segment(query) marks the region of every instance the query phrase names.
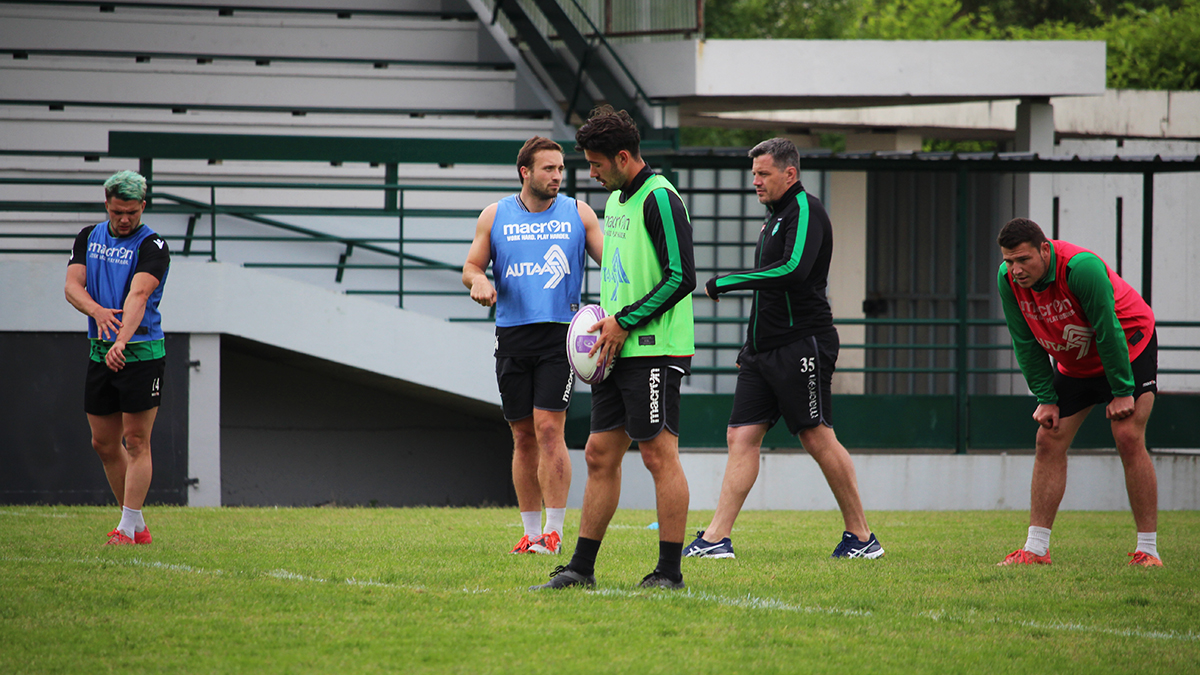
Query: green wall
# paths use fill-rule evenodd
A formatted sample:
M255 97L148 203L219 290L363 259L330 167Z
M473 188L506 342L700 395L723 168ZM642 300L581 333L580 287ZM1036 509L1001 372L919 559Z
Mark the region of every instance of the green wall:
M955 399L953 395L907 396L885 395L834 395L834 425L841 443L851 449L955 449ZM969 447L975 449L1032 449L1037 426L1031 416L1037 404L1031 396L981 396L969 397ZM1200 395L1180 394L1159 394L1147 433L1149 447L1176 448L1200 447L1200 434L1196 431L1200 417ZM681 405L681 447L724 447L726 427L733 398L732 394L684 395ZM1100 406L1095 406L1079 433L1073 448L1112 448L1113 444L1109 425ZM583 448L588 434L591 398L589 393L580 392L575 395L568 417L566 431L568 446ZM768 432L764 443L766 447L800 448L799 440L789 435L782 421Z

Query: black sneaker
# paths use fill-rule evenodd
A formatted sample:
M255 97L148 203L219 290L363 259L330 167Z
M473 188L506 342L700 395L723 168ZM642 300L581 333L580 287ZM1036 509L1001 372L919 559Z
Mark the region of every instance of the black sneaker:
M687 588L681 576L678 581L674 581L658 570L656 570L644 577L638 586L641 588L660 588L677 590Z
M528 587L529 592L548 589L558 589L576 586L581 586L587 588L593 588L596 583L594 575L583 575L565 566L559 565L550 574L550 581L544 584Z
M874 559L883 556L885 552L881 545L872 532L867 542L863 542L850 532L845 531L841 540L832 554L832 558L861 558Z

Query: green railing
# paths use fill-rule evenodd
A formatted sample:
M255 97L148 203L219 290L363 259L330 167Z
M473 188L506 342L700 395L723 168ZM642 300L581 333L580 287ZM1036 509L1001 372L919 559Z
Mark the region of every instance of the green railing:
M329 270L340 285L347 270L384 270L396 272L396 287L346 289L346 294L395 296L400 307L408 296L465 296L468 292L456 283L461 272L461 255L471 239L460 237L414 237L405 233L405 223L415 218L447 218L473 224L479 208L414 208L405 205L413 193L504 195L512 193L511 185L406 185L393 180L383 183L355 183L156 180L151 183L151 203L147 213L188 215L186 232L166 235L175 255L218 260L222 246L248 242L334 246L338 258L329 262L243 261L245 268ZM895 318L835 319L838 326L939 326L956 328L953 342L898 343L868 342L843 344L841 349L871 352L894 350L954 352L954 367L838 367L840 373L915 373L954 376L955 392L947 401L953 400L957 450L964 453L971 440L967 421L972 418L968 402L973 398L965 384L971 375L1015 375L1019 369L972 367L968 356L971 352L1012 350L1010 343L974 343L967 338L971 328L1004 326L1003 319L960 318ZM272 206L218 203L218 190L366 191L380 194L379 207ZM279 220L283 216L302 216L395 218L396 236L359 237L339 235ZM76 233L60 232L14 231L11 225L0 231L0 254L13 253L62 255ZM0 211L17 212L95 213L104 218L97 201L79 202L0 200ZM47 186L96 188L95 181L74 179L0 178L0 188ZM415 271L447 275L453 290L412 289L404 278ZM415 245L454 245L455 254L444 259L415 254L405 249ZM225 222L226 217L276 230L279 234L237 234L239 227ZM694 375L730 375L737 372L732 360L726 365L693 366ZM744 317L696 316L697 325L745 325ZM356 250L373 252L396 261L380 263L357 263L349 261ZM740 349L741 342L697 341L697 351ZM1200 339L1183 344L1162 344L1163 352L1200 351ZM696 247L754 247L754 242L696 241ZM1200 329L1200 321L1164 321L1157 322L1160 328ZM1163 368L1158 372L1165 375L1200 375L1200 368ZM450 321L491 322L491 315L481 308L479 316L449 317ZM585 279L585 299L598 301L590 273ZM758 222L758 215L695 217ZM694 194L712 194L714 189L679 189L686 201ZM207 201L179 195L177 191L208 191ZM728 270L721 268L697 268L697 278ZM62 242L62 246L46 247L27 244L40 241ZM726 192L741 194L740 188ZM25 241L25 246L9 245Z

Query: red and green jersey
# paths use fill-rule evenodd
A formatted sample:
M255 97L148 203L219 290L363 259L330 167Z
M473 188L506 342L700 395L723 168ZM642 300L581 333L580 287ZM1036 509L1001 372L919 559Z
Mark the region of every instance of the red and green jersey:
M1005 263L1000 264L998 284L1006 320L1020 367L1039 403L1056 403L1057 395L1053 386L1053 372L1046 355L1053 357L1061 374L1079 378L1106 376L1114 396L1130 396L1135 388L1130 362L1139 356L1149 342L1155 326L1154 313L1137 292L1107 266L1095 253L1064 241L1052 240L1050 264L1046 276L1031 289L1023 289L1012 281Z

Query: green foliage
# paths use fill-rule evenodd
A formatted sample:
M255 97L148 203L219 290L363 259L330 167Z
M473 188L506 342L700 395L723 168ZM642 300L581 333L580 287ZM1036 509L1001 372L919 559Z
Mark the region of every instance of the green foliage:
M1137 10L1120 17L1114 17L1102 27L1108 44L1107 62L1108 70L1107 86L1113 88L1195 90L1200 83L1200 0L1187 0L1183 7L1173 12L1163 6L1151 11Z
M872 0L707 0L704 8L706 36L711 38L740 39L841 39L848 37L858 19L861 9Z
M876 0L873 7L863 13L853 37L859 39L906 40L952 40L985 39L991 34L992 18L987 12L975 15L963 14L960 0Z
M925 138L921 149L925 152L951 152L964 153L995 152L998 148L997 142L991 141L965 140L936 139Z
M739 129L708 127L689 127L681 129L681 145L685 147L720 147L749 148L775 135L771 131L755 129Z
M846 138L844 134L828 133L823 133L818 136L818 146L822 148L828 149L836 153L844 152L846 147Z
M705 7L708 36L727 38L793 38L942 40L947 39L1100 40L1107 42L1107 86L1113 88L1189 90L1200 88L1200 0L947 0L709 0Z
M1153 10L1161 7L1172 10L1178 9L1184 0L963 0L963 12L970 14L990 13L1001 28L1014 27L1033 28L1046 23L1064 23L1093 28L1102 25L1108 18L1139 10Z
M645 529L654 512L618 509L599 554L596 591L527 592L570 556L580 512L568 510L566 552L558 557L508 555L520 532L517 509L296 509L151 507L145 512L155 537L149 546L107 547L101 545L119 515L115 508L3 507L0 511L0 672L7 673L669 673L842 673L867 669L873 674L963 672L1010 673L1193 673L1200 658L1200 538L1200 512L1162 511L1159 521L1164 569L1129 568L1125 554L1135 543L1129 513L1062 512L1056 522L1052 566L996 568L995 563L1024 540L1028 516L1022 511L869 513L888 555L873 562L829 559L843 525L837 511L747 511L732 532L739 556L733 560L683 560L687 592L639 591L634 586L658 560L657 531ZM705 527L712 512L692 511L688 531Z

